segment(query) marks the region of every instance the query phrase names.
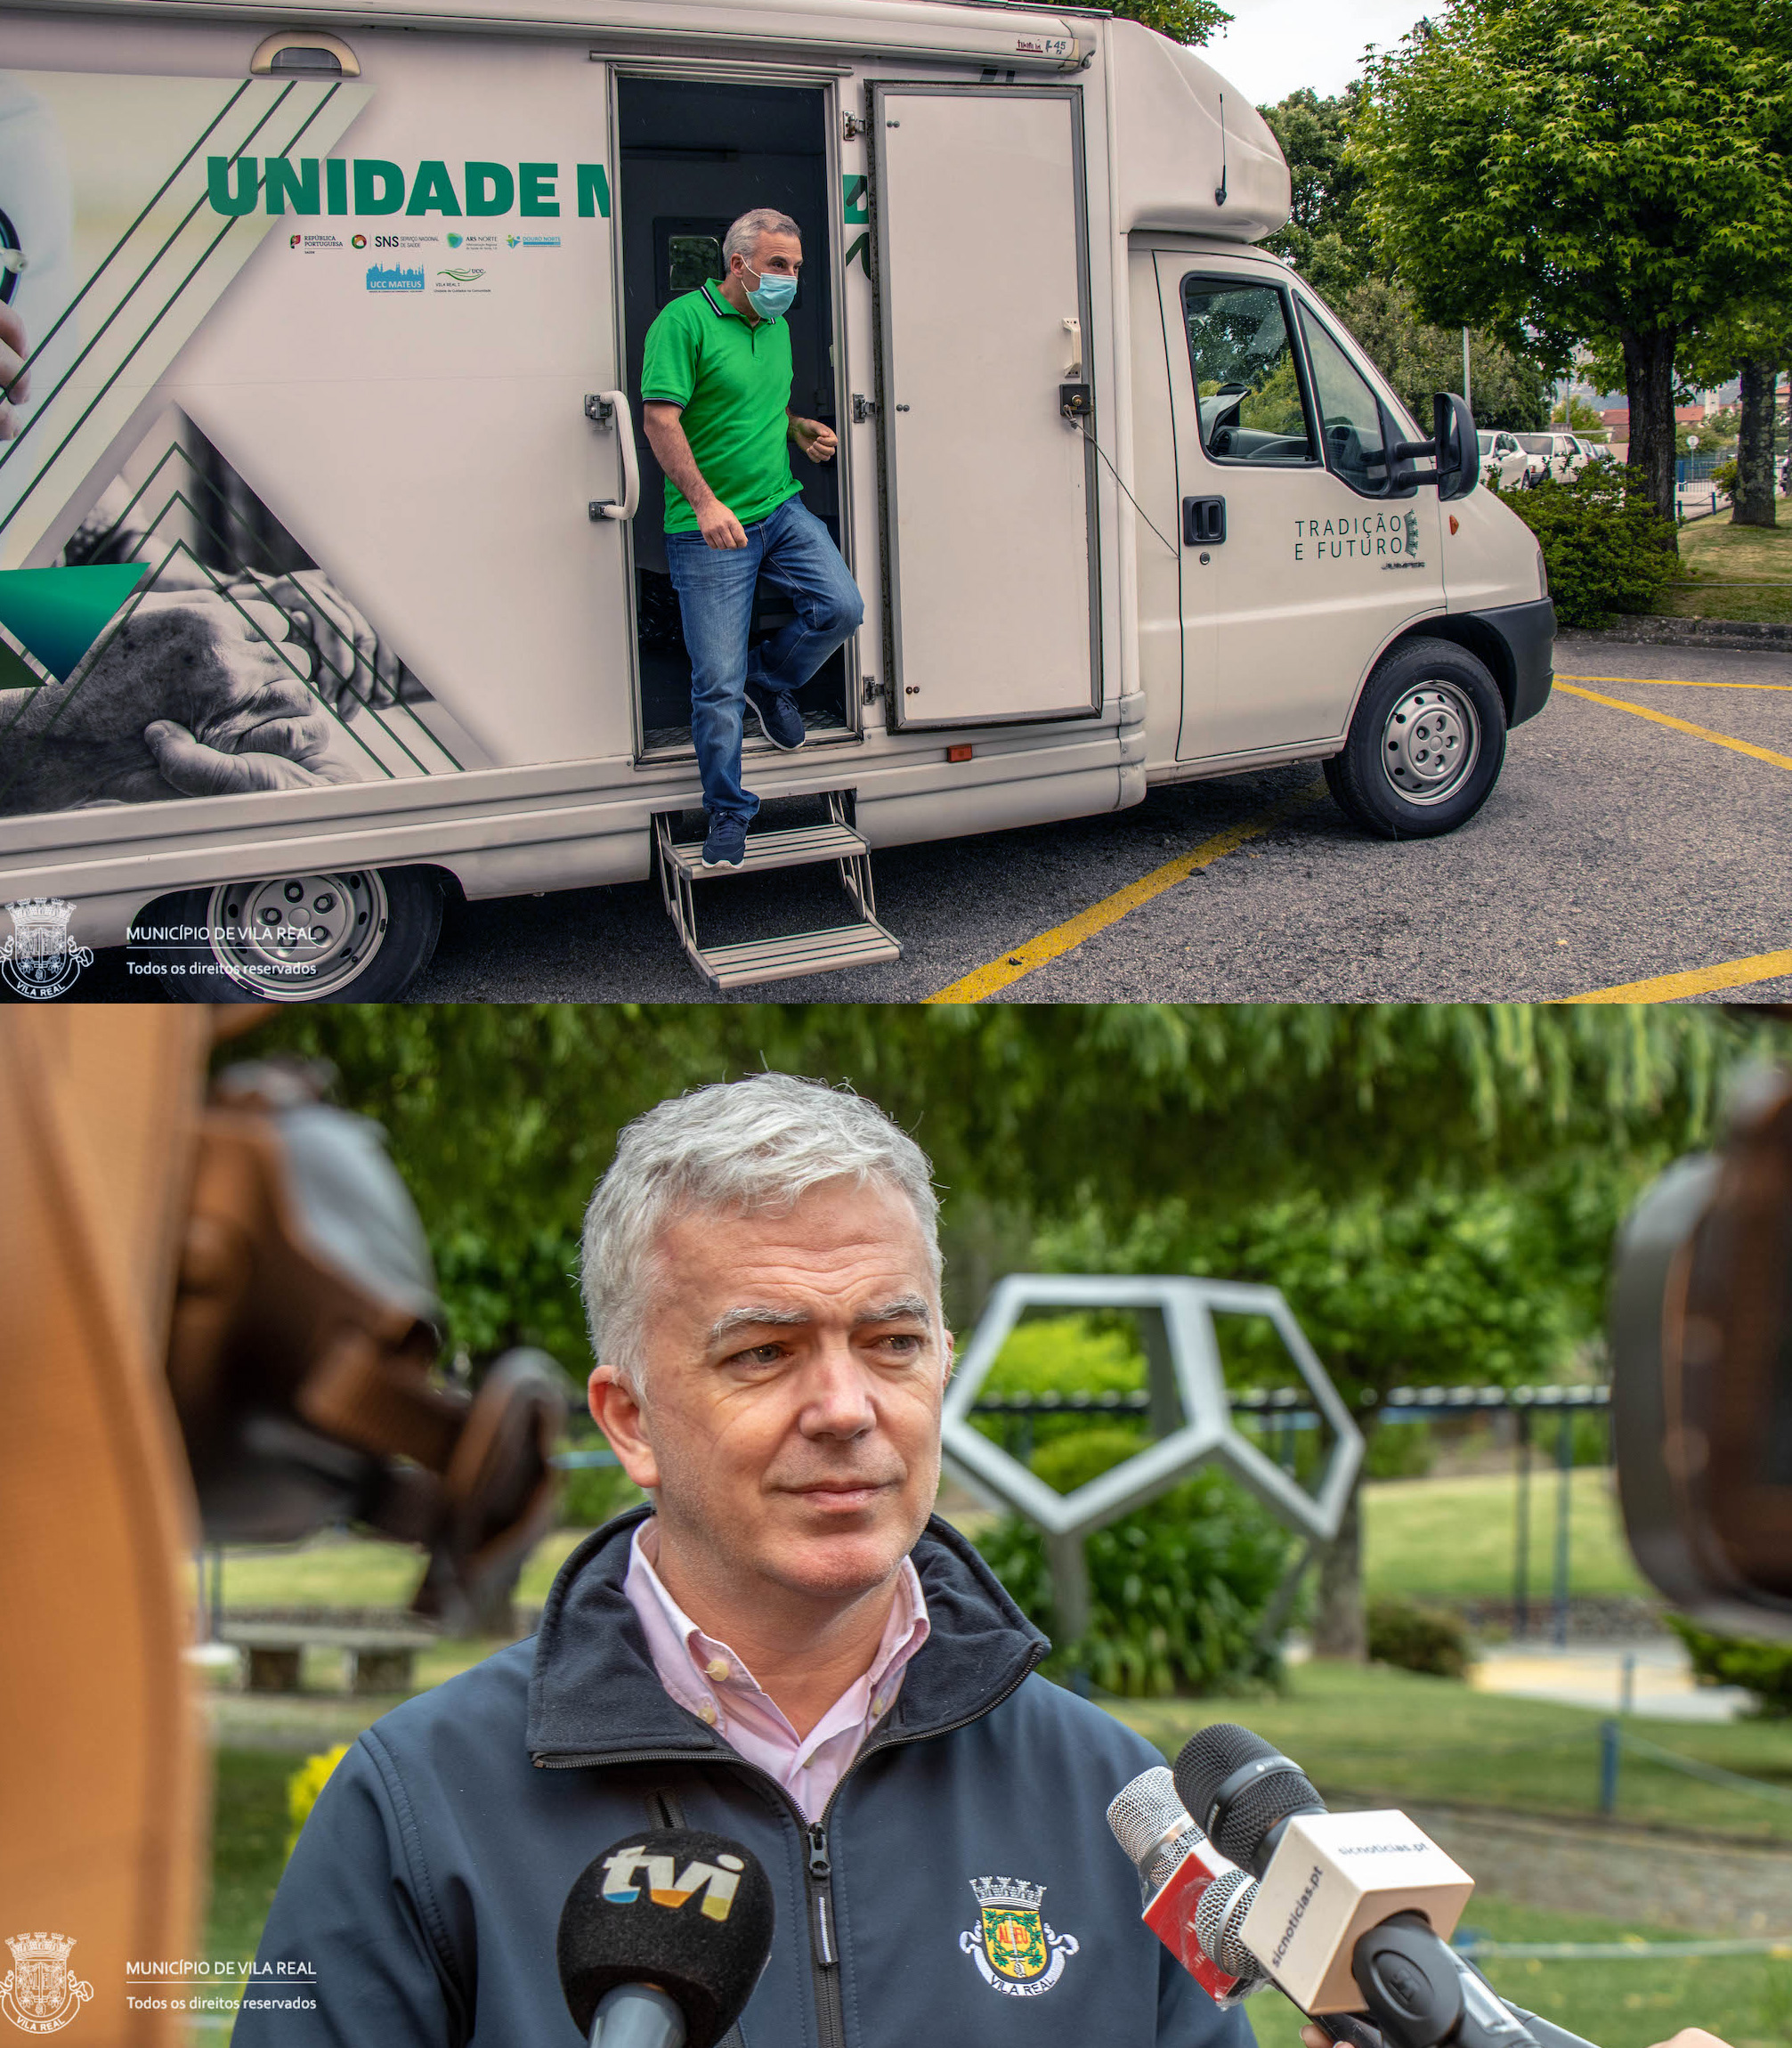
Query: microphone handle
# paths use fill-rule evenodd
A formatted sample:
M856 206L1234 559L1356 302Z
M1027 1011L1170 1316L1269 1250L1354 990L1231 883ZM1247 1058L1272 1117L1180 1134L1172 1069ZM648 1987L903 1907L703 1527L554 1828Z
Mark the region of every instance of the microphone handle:
M1594 2044L1561 2027L1506 2000L1502 2000L1506 2007L1533 2035L1540 2048L1596 2048Z
M687 2029L685 2013L673 1999L656 1987L640 1984L615 1986L596 2006L589 2038L590 2048L684 2048Z
M1334 2041L1344 2044L1344 2048L1387 2048L1383 2036L1379 2030L1366 2020L1345 2012L1316 2017L1315 2022L1331 2036ZM1552 2048L1559 2048L1559 2044L1552 2044Z

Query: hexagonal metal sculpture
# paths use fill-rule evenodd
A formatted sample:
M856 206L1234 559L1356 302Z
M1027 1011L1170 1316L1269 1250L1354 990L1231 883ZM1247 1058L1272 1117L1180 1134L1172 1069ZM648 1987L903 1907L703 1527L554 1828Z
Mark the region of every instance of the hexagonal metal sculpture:
M1316 1547L1335 1539L1363 1455L1363 1437L1278 1288L1189 1277L1018 1274L999 1281L963 1354L943 1404L943 1458L946 1469L990 1506L1019 1515L1042 1532L1052 1575L1060 1630L1070 1640L1088 1628L1091 1599L1083 1541L1091 1532L1151 1501L1210 1460L1222 1465L1275 1516ZM1142 1310L1147 1356L1151 1419L1158 1440L1069 1494L1060 1494L971 1424L970 1412L979 1388L1024 1311L1033 1308ZM1261 1316L1276 1329L1335 1439L1316 1489L1310 1493L1234 1426L1212 1318L1215 1312Z

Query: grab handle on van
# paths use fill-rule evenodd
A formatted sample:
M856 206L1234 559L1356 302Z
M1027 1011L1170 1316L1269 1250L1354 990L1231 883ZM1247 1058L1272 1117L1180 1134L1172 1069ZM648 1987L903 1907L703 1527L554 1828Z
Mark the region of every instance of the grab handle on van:
M607 519L624 521L631 520L638 508L640 479L633 419L627 394L619 389L588 395L585 401L586 416L600 427L617 427L623 475L623 495L621 500L590 500L587 510L591 520Z

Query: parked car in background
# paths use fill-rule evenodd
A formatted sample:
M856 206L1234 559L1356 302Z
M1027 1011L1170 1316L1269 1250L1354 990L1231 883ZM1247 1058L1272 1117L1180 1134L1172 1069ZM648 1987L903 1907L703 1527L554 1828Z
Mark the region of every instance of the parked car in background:
M1524 452L1526 459L1526 484L1533 484L1553 476L1561 481L1557 466L1559 442L1565 442L1567 438L1550 432L1516 433L1513 437Z
M1569 483L1594 459L1594 444L1584 437L1556 425L1546 435L1519 437L1528 443L1545 440L1548 444L1548 476L1558 482Z
M1515 435L1507 430L1480 431L1477 435L1481 459L1481 482L1495 484L1500 490L1510 491L1525 487L1532 479L1530 469L1531 459Z

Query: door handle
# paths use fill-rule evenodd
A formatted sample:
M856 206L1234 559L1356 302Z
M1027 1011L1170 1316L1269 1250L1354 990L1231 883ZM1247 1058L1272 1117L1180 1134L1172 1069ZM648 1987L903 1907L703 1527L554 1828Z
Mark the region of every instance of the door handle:
M604 519L625 521L633 519L639 504L639 473L632 415L626 393L616 390L586 395L584 412L599 428L615 427L618 432L623 478L622 500L590 500L587 510L591 521Z
M1182 501L1184 543L1190 546L1222 543L1226 538L1226 505L1224 497L1185 497Z

